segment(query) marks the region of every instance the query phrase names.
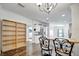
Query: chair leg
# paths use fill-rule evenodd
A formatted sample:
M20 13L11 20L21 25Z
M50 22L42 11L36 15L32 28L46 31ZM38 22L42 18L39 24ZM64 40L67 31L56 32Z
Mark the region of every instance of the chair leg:
M58 55L56 52L56 57Z
M42 54L42 49L41 52Z
M49 51L49 54L52 55L52 51Z
M41 55L43 55L43 51L41 49Z

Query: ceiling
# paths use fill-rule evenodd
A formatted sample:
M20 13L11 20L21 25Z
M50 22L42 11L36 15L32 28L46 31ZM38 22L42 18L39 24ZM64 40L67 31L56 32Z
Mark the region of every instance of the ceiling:
M17 13L26 17L30 19L37 20L48 23L52 23L50 22L55 23L67 23L71 22L71 14L70 5L73 5L69 3L58 3L57 6L53 12L52 10L50 14L46 14L46 13L40 11L36 4L37 3L21 3L25 6L23 7L20 6L16 3L0 3L0 4L2 7L3 8L13 12ZM48 17L48 21L47 19ZM63 15L65 16L62 16Z

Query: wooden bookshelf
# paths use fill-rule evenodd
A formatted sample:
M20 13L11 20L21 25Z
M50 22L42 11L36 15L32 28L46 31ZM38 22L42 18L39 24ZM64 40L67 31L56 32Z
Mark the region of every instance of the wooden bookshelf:
M0 29L1 31L0 32L2 32L0 36L1 36L1 38L0 41L2 41L1 45L2 45L2 49L0 49L3 52L3 55L7 55L8 54L9 55L11 50L12 55L14 55L15 53L13 54L13 52L17 52L18 50L19 49L20 52L20 49L22 50L21 47L23 48L23 47L26 47L26 24L20 23L19 22L11 21L10 20L5 20L5 19L1 21L1 26L0 27L3 27ZM14 51L12 52L12 51ZM19 48L20 48L20 49ZM8 52L9 51L9 52ZM5 53L5 54L4 54ZM18 55L18 54L17 55Z
M16 27L17 35L16 33L17 41L17 48L19 48L23 46L26 46L26 24L20 23L17 22L17 29ZM22 36L24 37L21 37Z
M2 50L3 52L17 48L16 47L16 22L7 20L2 20ZM15 31L13 32L10 31ZM7 38L6 39L6 37L7 37ZM14 38L14 39L13 40L13 38ZM11 49L11 47L12 47L12 48Z

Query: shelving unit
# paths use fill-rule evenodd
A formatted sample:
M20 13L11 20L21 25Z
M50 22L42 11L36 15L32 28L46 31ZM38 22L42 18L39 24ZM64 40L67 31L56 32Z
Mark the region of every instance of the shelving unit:
M26 25L22 23L17 23L16 31L17 33L16 32L17 42L17 48L19 48L21 49L17 49L18 56L19 55L27 54L26 53L26 48L22 47L25 46L26 46ZM21 46L22 48L20 48Z
M3 55L9 55L10 54L10 55L13 55L16 54L18 52L18 50L20 50L21 49L21 47L26 47L26 24L20 23L19 22L15 22L15 21L9 21L9 20L6 20L5 19L1 21L1 28L0 29L1 29L1 31L2 32L0 36L1 36L1 40L0 41L3 43L1 44L1 51ZM12 50L14 51L12 52ZM11 53L10 53L11 50ZM11 53L13 53L11 54ZM20 48L20 49L19 49Z
M4 20L2 20L2 50L3 52L17 48L16 47L16 22L12 21Z

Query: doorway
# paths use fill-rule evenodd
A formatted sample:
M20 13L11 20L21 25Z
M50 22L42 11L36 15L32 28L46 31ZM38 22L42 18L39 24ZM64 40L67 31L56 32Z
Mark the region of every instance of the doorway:
M32 26L28 26L28 41L32 41Z

